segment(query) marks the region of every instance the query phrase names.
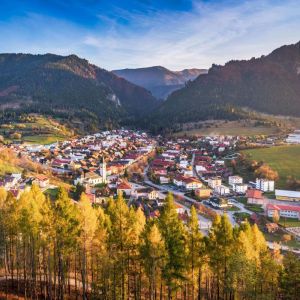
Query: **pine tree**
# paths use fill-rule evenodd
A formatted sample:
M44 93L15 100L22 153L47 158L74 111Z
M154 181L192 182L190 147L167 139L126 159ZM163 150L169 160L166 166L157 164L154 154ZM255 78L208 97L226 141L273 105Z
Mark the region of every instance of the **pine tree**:
M58 278L58 290L57 299L63 299L65 294L66 279L66 275L68 268L68 264L70 256L75 248L76 250L79 233L79 228L78 213L74 203L71 202L65 189L61 188L60 187L57 200L55 203L54 217L55 231L55 246L56 252L54 260L56 265L57 262L57 270L55 266L54 279L56 282L56 275Z
M162 280L161 276L163 268L164 268L166 251L164 241L158 227L155 223L149 223L144 232L143 237L143 242L141 245L141 258L143 259L143 263L149 283L149 300L157 299L158 291L157 292L158 284L159 280Z
M30 293L36 295L37 295L37 274L39 273L43 263L42 259L44 258L40 248L43 246L43 238L49 234L45 227L45 219L49 211L49 204L47 201L45 196L37 185L33 185L29 191L23 193L20 198L18 205L19 215L19 224L23 237L23 250L29 259L23 261L24 274L26 272L26 268L30 268ZM40 279L40 286L41 284L41 277Z
M182 221L179 220L178 215L175 208L173 197L171 194L168 194L166 198L164 208L160 220L160 230L165 241L165 245L167 254L166 258L166 262L165 266L163 270L163 277L166 282L168 289L168 299L172 299L174 293L182 284L186 280L185 275L185 267L186 250L185 243L186 233Z
M284 300L292 300L297 299L298 296L299 298L300 284L300 259L294 254L290 252L285 255L285 256L283 260L283 268L280 275L280 282L281 294Z
M122 196L120 193L115 203L112 199L109 203L107 211L110 217L111 221L111 229L109 243L113 271L112 278L113 283L112 290L112 299L122 299L122 300L126 298L126 279L126 269L127 249L129 234L129 209Z
M211 228L210 233L209 231L208 249L209 262L212 269L213 275L213 286L215 286L216 293L217 298L221 297L225 298L229 295L231 296L234 292L232 284L233 276L232 270L230 269L231 261L233 257L234 251L234 241L233 230L230 222L227 215L225 214L221 216L222 217L217 216L214 221Z
M203 262L204 246L203 237L199 227L199 221L198 216L196 210L194 206L192 206L190 211L190 215L188 223L188 231L187 235L188 249L188 261L190 274L190 279L192 287L192 299L195 299L195 287L198 283L198 298L201 299L201 282ZM197 277L195 274L197 271Z
M6 293L8 288L8 277L11 281L12 288L14 288L14 281L15 279L14 274L14 270L17 264L16 250L17 248L18 223L18 217L17 202L15 198L9 191L2 207L2 212L0 216L1 218L1 230L3 230L1 239L3 242L3 258L4 270L6 281Z
M13 289L16 295L26 298L39 299L87 298L100 299L173 299L253 299L269 300L278 299L297 299L299 287L299 259L291 253L286 254L281 265L281 255L275 255L268 248L264 237L256 225L251 226L247 221L238 227L232 227L226 214L221 216L217 215L207 237L203 237L199 228L197 213L193 206L186 226L178 217L171 193L167 197L160 218L146 220L141 209L129 208L120 194L117 200L110 199L106 209L92 206L84 193L79 202L71 200L64 189L59 188L58 199L54 202L50 201L37 186L33 185L31 189L23 193L18 200L9 192L0 189L0 266L1 286L8 296L9 288Z
M92 243L94 239L98 224L97 216L95 211L91 205L89 200L85 194L81 194L80 200L78 204L79 214L78 218L79 222L80 235L79 240L80 255L81 269L82 294L83 299L87 299L87 286L89 286L88 277L87 271L88 265L91 265L91 261Z
M107 300L109 295L110 271L110 254L108 244L109 234L111 227L111 222L109 217L104 211L101 207L94 207L97 218L97 226L93 241L92 242L92 279L92 294L93 298L97 299L101 297Z

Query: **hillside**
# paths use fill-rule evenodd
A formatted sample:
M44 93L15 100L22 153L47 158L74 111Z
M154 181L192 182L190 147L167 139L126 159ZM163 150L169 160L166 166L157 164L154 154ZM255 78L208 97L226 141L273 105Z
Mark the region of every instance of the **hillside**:
M172 71L165 68L161 66L154 66L145 68L129 69L115 70L111 72L135 84L143 87L149 90L156 98L161 99L165 99L170 93L183 87L187 81L193 80L201 74L204 74L208 71L204 69L185 69L181 71Z
M244 108L276 115L300 116L300 42L296 44L281 47L275 50L269 55L242 61L231 61L222 66L213 65L209 70L207 74L200 76L180 90L174 92L168 98L151 117L152 123L156 123L156 128L174 127L174 124L180 124L188 122L194 122L207 119L238 119L246 114Z
M15 116L10 121L8 118L5 124L2 120L0 127L0 141L9 142L13 141L16 142L20 142L46 144L50 144L59 141L67 139L75 135L76 129L71 129L73 124L68 124L67 120L61 120L47 116L40 115L36 114L23 114L25 115Z
M0 54L0 107L8 111L42 113L75 121L80 124L85 123L88 130L92 130L96 127L107 127L116 126L125 120L131 120L138 116L146 114L156 106L157 100L146 90L129 82L74 55L64 57L51 54L41 55L19 54Z

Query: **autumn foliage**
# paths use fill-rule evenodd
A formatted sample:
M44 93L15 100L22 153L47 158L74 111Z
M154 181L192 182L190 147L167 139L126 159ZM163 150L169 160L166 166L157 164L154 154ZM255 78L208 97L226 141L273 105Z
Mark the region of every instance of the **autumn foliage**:
M71 200L64 189L60 189L56 200L52 203L37 186L33 185L31 189L23 193L18 200L3 189L0 190L0 294L5 295L12 293L18 297L37 299L268 299L295 299L299 285L299 259L291 255L284 259L278 254L275 258L268 249L263 235L256 226L245 223L238 228L233 228L226 214L216 216L206 237L200 231L196 209L192 206L187 223L183 223L178 216L172 194L167 195L164 207L159 218L146 220L143 211L128 206L121 196L116 199L110 199L106 208L92 207L87 197L83 193L78 203ZM289 297L282 298L283 294Z

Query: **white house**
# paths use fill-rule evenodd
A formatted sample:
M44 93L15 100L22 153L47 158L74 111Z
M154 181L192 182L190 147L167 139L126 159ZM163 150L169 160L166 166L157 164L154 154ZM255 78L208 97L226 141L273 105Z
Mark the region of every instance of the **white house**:
M274 188L275 184L273 180L263 179L261 179L257 178L256 181L256 189L260 190L264 192L270 192L274 191Z
M177 186L178 187L179 187L183 186L183 181L184 177L182 176L175 176L173 180L173 184Z
M202 165L196 165L195 167L197 174L199 172L203 172L207 171L206 167Z
M186 177L192 177L193 175L193 170L191 169L186 169L183 171L183 175Z
M294 133L290 134L289 135L286 141L287 143L294 144L300 144L300 130L295 130Z
M217 187L218 186L222 185L222 181L220 177L211 177L213 178L209 178L208 181L208 186L212 188L213 189Z
M158 197L158 191L153 189L154 188L148 187L145 187L137 189L132 192L132 196L136 198L145 198L151 200L157 199Z
M82 175L76 179L74 181L74 185L77 185L78 183L83 185L84 184L88 184L92 186L94 186L98 184L104 183L103 178L104 177L100 176L94 172L89 172L84 175Z
M193 178L184 178L183 181L183 185L186 190L195 190L202 187L202 183L197 179Z
M214 192L222 196L230 194L230 190L227 186L221 185L220 186L216 186L214 189Z
M160 176L159 179L160 184L167 184L171 181L170 180L168 177L164 176Z
M229 185L234 186L232 185L238 184L242 184L243 182L243 178L239 176L235 175L236 176L230 176L228 177L228 181Z
M237 193L238 194L245 194L248 189L248 185L246 184L241 183L239 184L234 184L232 187L233 191Z
M181 160L179 164L179 167L182 168L187 168L188 164L188 161L186 160Z

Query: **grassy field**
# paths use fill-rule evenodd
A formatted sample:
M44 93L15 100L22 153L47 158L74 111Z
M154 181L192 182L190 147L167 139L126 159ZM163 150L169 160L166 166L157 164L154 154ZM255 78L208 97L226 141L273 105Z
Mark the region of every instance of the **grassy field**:
M177 136L191 135L196 136L220 135L230 135L235 136L239 135L246 136L265 135L269 135L279 133L279 129L274 126L254 126L254 124L243 122L245 121L232 121L226 122L218 121L220 122L215 121L214 123L204 123L202 128L196 129L189 129L181 131L175 134Z
M264 210L261 205L253 204L247 204L246 203L245 208L256 213L263 213L264 211Z
M275 170L279 173L280 178L276 186L280 188L286 188L286 180L288 176L293 176L300 179L300 145L287 145L285 146L279 146L267 148L254 149L241 151L246 154L249 154L251 159L259 161L263 161L271 166Z
M286 219L282 217L281 216L279 223L281 225L288 228L289 227L300 227L300 220L296 219L292 219L286 218Z
M282 239L283 235L282 234L277 232L275 233L269 233L263 232L264 235L266 240L270 242L273 242L282 243L282 245L285 245L294 248L299 248L300 246L300 242L296 240L292 240L285 243Z
M66 139L66 137L64 136L53 134L42 134L44 135L40 135L30 136L31 135L25 136L23 137L23 141L28 143L37 144L43 144L45 145L54 143L58 141L61 141Z
M67 138L74 135L74 132L62 124L57 120L39 115L33 114L28 116L28 120L19 120L15 122L5 123L7 124L1 124L0 129L0 133L4 138L6 142L16 141L23 141L28 143L39 144L49 144L66 139ZM19 137L14 136L17 134Z

